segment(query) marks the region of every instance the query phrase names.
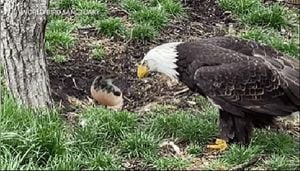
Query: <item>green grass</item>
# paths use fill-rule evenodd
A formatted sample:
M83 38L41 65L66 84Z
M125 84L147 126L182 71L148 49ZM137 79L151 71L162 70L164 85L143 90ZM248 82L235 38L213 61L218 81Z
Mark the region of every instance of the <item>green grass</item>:
M110 1L121 7L125 11L128 13L129 17L126 24L123 23L122 19L114 16L111 16L108 10L107 1L83 0L52 0L50 4L51 9L72 10L76 12L75 16L49 15L50 22L58 22L59 20L63 20L67 18L72 20L72 26L87 27L96 27L99 33L107 37L116 37L131 40L150 40L155 38L158 34L170 21L176 17L178 18L184 14L182 4L176 0L152 0L148 1L128 0L122 0ZM61 31L47 31L49 42L47 45L47 49L52 52L59 47L70 47L74 41L70 35L71 34Z
M238 18L239 18L242 23L246 24L271 27L276 29L280 29L280 28L289 26L289 21L292 15L288 15L289 13L288 9L281 5L277 3L269 5L269 6L262 4L260 0L219 0L219 2L220 6L224 8L224 9L232 12Z
M299 141L297 141L289 135L285 133L280 133L268 132L264 130L260 130L262 131L257 131L256 134L252 140L253 145L257 145L262 147L264 153L270 153L282 155L299 155L300 150L299 146L300 147Z
M152 4L158 6L156 5L161 5L164 10L169 14L176 16L182 15L183 13L183 9L182 5L179 1L175 0L152 0Z
M241 22L239 27L243 31L237 35L250 40L254 40L271 46L281 52L289 55L293 57L299 58L299 23L298 25L299 16L296 14L300 11L296 9L290 9L278 3L273 3L269 5L264 4L259 0L218 0L219 4L222 8L231 12L234 18Z
M74 46L75 38L71 33L75 28L74 24L66 20L62 19L54 19L47 23L46 33L45 34L46 41L45 45L47 50L51 51L53 53L57 53L60 51L62 51L70 48Z
M72 8L75 4L75 0L58 0L57 3L58 9L65 10L72 9Z
M107 7L105 3L101 3L101 1L89 0L84 1L82 0L77 0L75 6L76 12L77 10L76 20L79 21L80 24L84 26L85 25L92 25L96 20L105 19L107 16L108 11Z
M99 45L95 45L97 46L93 46L93 48L91 52L91 55L92 59L99 60L104 59L107 55L105 50L104 47L103 47Z
M1 108L0 119L0 160L0 169L36 169L40 168L47 169L81 169L85 168L94 169L116 169L120 168L120 161L117 156L107 150L103 150L99 144L108 144L109 140L121 137L123 131L132 127L135 122L134 116L132 116L127 113L119 113L111 112L101 109L88 109L85 114L84 119L89 122L96 117L101 116L97 121L84 127L77 128L70 132L63 120L56 111L33 111L17 105L9 96L5 95L4 108Z
M118 169L122 168L122 162L130 159L139 160L146 165L150 165L159 169L186 168L189 164L188 160L179 157L167 157L159 155L159 144L166 138L172 138L172 135L162 134L162 131L169 129L166 125L161 131L153 128L157 121L169 115L163 108L156 114L150 113L141 121L138 114L124 111L114 111L98 107L89 107L80 111L78 121L79 125L72 128L64 122L64 119L59 115L59 111L36 111L18 106L10 96L6 93L1 104L6 107L1 108L0 117L0 169L60 169L64 170L77 169ZM183 131L179 131L179 138L185 138L205 142L208 138L203 134L195 135L190 131L185 128L184 124L191 120L191 118L182 116L190 114L184 111L180 111L174 114L174 118L183 118L184 122L183 124L181 119L172 121L174 125L180 125L179 128L183 128ZM199 118L195 123L201 124L197 128L204 129L207 127L215 128L215 126L205 126L206 122L201 122ZM171 124L170 129L176 132ZM210 110L209 106L204 110ZM152 120L155 123L151 124Z
M75 148L72 148L70 152L64 153L64 155L58 156L57 156L50 161L49 162L44 168L47 168L55 170L75 170L88 169L95 170L97 169L102 170L104 169L109 170L113 170L120 169L121 163L120 158L114 154L108 151L104 151L100 149L95 149L87 151L82 152Z
M187 149L187 153L195 156L200 156L203 152L204 151L202 146L200 145L191 143L188 147Z
M140 40L149 40L154 39L157 34L158 34L155 28L152 26L148 24L140 24L133 26L127 34L127 37L128 35L129 39Z
M23 167L27 167L34 162L34 166L41 166L46 164L51 157L62 154L66 151L66 146L65 141L67 137L64 131L64 124L59 117L57 112L53 111L45 112L47 111L33 111L29 109L26 109L21 106L16 105L10 97L4 97L5 99L3 106L6 106L3 108L1 108L0 127L1 128L0 135L0 148L5 150L0 152L1 157L5 160L10 160L7 164L7 166L14 165L14 162L21 164L22 163L27 163ZM1 165L1 167L7 167L2 165Z
M158 139L152 135L148 133L146 133L142 131L135 131L137 132L129 133L120 143L120 153L125 155L129 157L130 158L145 158L149 156L153 156L157 154L159 146L158 145Z
M158 35L157 33L167 25L170 21L172 19L176 16L183 14L183 8L181 4L175 0L158 0L160 1L153 0L145 2L141 1L133 0L124 0L121 4L124 9L129 13L129 17L132 23L133 23L133 27L127 29L129 33L127 33L127 38L131 40L149 40L153 39Z
M171 111L163 109L159 109L159 110L154 112L155 115L159 115L150 121L152 125L151 128L158 134L164 137L175 137L179 138L184 141L199 143L203 143L204 144L208 142L212 138L216 135L216 124L212 124L216 120L209 118L211 116L204 116L200 114L196 115L192 115L192 113L188 112L181 111L179 112ZM162 113L169 113L166 115L162 115Z
M59 110L35 111L17 105L9 95L5 93L1 102L4 108L0 108L0 169L50 169L69 170L74 169L78 170L85 169L110 169L114 170L124 168L122 163L129 161L139 161L144 168L150 167L162 170L167 169L184 169L189 167L191 163L189 158L169 155L169 156L160 155L160 149L159 144L168 139L176 139L187 144L187 153L194 157L199 157L204 153L206 144L212 140L217 134L217 110L213 107L203 98L195 98L196 103L203 105L203 110L199 112L170 108L166 106L159 106L155 109L142 115L125 111L116 111L105 109L101 107L90 107L83 109L79 112L78 125L70 127L61 116ZM295 170L299 165L299 142L286 133L276 133L265 131L256 131L249 147L233 145L218 158L210 162L207 168L212 169L228 168L240 164L260 155L267 156L256 165L271 168L281 169L290 168Z
M75 38L69 33L62 32L56 31L50 31L46 33L46 49L52 52L56 52L58 50L68 49L74 46L74 44Z
M246 39L253 40L269 45L282 52L296 58L300 59L299 54L300 49L299 44L299 36L288 39L287 39L279 34L281 33L275 32L277 31L271 29L267 30L262 28L257 27L245 31L241 33L241 37L245 38Z
M155 160L154 160L153 164L155 165L158 170L166 170L164 169L173 170L185 169L189 166L190 162L186 159L184 159L176 157L162 157Z
M53 31L62 32L69 33L73 31L74 29L74 24L66 20L62 19L57 19L59 20L54 20L50 22L47 24L47 28L49 31Z
M142 24L148 24L157 29L160 29L166 25L168 21L168 19L167 15L163 9L156 7L147 7L149 8L145 8L139 11L133 12L131 16L131 18L135 23Z
M52 60L58 63L62 63L67 61L67 57L65 55L61 55L57 54L58 55L54 55L52 58Z
M124 35L125 31L125 27L121 19L122 18L106 18L108 19L101 20L96 23L96 28L98 31L106 36L111 37L116 36L114 37L119 37L123 35Z
M247 147L249 148L242 146L234 145L232 146L231 146L229 150L224 153L221 158L219 158L211 162L207 167L207 169L229 169L234 166L238 165L253 159L253 158L258 156L260 151L259 147L257 146Z
M218 2L220 6L226 10L230 11L235 14L240 15L246 14L250 12L249 11L253 10L252 9L260 7L262 5L260 0L219 0Z
M142 1L138 0L122 0L121 6L126 10L129 12L134 12L139 11L143 9L145 5Z
M137 125L137 115L126 112L116 112L110 111L100 108L90 108L84 111L84 115L79 119L85 122L86 126L78 128L77 134L77 138L83 140L81 141L94 142L90 145L96 147L102 143L113 143L112 139L113 140L119 140L123 138L126 134L131 132Z
M229 150L224 153L221 158L216 159L209 164L207 168L210 169L214 169L229 168L249 161L257 157L263 157L263 159L259 161L258 165L262 165L260 166L271 169L288 169L295 170L300 167L300 165L298 157L300 153L300 142L289 135L285 133L281 133L269 132L265 130L259 130L254 133L250 146L248 147L236 145L232 145Z
M300 163L299 156L287 157L284 155L272 155L271 157L263 161L262 166L270 170L299 170L300 168Z
M285 26L288 26L290 17L286 14L288 14L288 10L281 5L277 4L275 4L267 8L265 7L259 7L250 12L249 15L244 16L242 20L246 23L253 25L264 26L273 27L271 28L279 29Z

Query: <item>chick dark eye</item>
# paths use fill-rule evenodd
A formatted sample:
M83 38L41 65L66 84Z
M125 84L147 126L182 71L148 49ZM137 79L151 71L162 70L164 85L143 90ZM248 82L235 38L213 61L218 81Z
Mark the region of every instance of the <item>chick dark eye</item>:
M115 91L112 93L116 96L120 96L121 94L121 92L119 91Z
M99 75L99 77L98 75L96 79L98 80L102 80L103 78L103 76Z

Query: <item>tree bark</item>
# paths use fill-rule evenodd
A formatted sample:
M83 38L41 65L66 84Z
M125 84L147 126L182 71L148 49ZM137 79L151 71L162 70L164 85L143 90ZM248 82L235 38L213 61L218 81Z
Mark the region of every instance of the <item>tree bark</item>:
M4 73L7 86L13 96L20 104L32 107L48 107L52 105L49 78L46 65L44 45L45 37L45 29L47 16L48 0L0 0L0 62L4 67Z

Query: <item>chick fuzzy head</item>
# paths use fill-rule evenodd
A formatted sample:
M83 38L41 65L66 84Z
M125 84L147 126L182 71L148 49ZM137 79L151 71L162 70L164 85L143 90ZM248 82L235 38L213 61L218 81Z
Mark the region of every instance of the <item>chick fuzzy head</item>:
M95 78L90 89L92 98L99 104L101 104L108 107L117 108L122 108L123 104L123 95L121 90L117 86L112 83L112 79L106 78L104 78L100 76L99 76Z

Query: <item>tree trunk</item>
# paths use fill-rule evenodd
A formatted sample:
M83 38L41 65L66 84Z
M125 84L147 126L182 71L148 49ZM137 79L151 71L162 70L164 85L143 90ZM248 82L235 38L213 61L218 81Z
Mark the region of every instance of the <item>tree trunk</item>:
M14 98L21 104L32 107L49 107L52 103L50 91L50 86L48 73L46 67L45 53L44 49L46 18L47 16L48 0L0 0L0 62L4 67L4 73L7 85Z

